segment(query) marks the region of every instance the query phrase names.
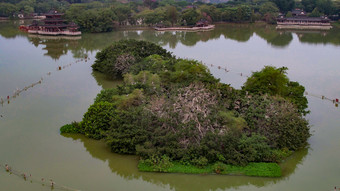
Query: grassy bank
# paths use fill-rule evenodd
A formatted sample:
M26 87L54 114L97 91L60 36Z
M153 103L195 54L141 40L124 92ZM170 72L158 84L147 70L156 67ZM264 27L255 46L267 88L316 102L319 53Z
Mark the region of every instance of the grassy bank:
M340 28L340 21L336 22L333 22L332 25L333 27Z
M171 162L171 166L164 168L158 168L143 161L140 161L138 165L138 170L145 172L163 172L174 173L197 174L213 174L236 175L256 176L261 177L281 177L281 169L279 165L275 163L250 163L246 166L243 167L241 166L226 165L222 163L217 163L200 168L193 165L184 165L178 162Z

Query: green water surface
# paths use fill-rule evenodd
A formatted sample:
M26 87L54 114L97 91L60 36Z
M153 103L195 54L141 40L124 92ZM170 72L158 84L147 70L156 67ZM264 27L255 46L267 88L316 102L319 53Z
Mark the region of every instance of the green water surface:
M17 171L31 174L32 178L26 181L20 176L10 174L0 167L0 190L8 191L17 190L34 191L51 189L47 180L52 179L57 185L54 190L70 190L69 188L80 190L98 191L115 190L121 191L140 190L177 190L181 191L226 190L297 190L305 190L312 191L331 190L340 185L340 108L328 100L317 97L322 95L331 99L340 98L340 30L335 28L329 31L277 31L275 27L261 24L243 25L234 24L218 25L215 30L206 32L156 32L152 30L138 31L119 31L101 34L84 34L79 38L72 39L66 38L33 36L19 32L17 28L20 22L0 22L0 95L6 102L0 108L0 165L8 164ZM142 173L137 170L138 157L118 155L110 152L108 147L103 142L90 139L80 135L60 135L59 128L64 124L81 120L83 115L101 89L113 87L121 82L111 81L101 74L92 71L91 65L97 52L115 41L128 38L143 39L156 43L174 53L177 57L197 59L207 64L214 76L236 88L240 88L252 71L260 70L264 65L285 66L289 68L288 75L291 80L297 81L307 88L310 114L306 116L310 122L313 135L309 140L309 146L296 152L281 164L284 176L280 178L267 178L235 176ZM14 91L26 87L42 79L41 83L22 92L8 103L6 97L13 95ZM79 60L86 56L90 58L87 62Z

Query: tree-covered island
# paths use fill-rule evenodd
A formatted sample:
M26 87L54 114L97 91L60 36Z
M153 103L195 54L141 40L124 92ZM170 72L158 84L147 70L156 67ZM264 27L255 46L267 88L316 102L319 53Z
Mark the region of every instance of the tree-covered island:
M169 52L155 44L143 41L129 40L117 42L98 53L92 68L106 74L109 78L123 79L124 83L115 88L102 90L84 115L82 122L74 122L60 128L61 133L80 133L90 138L105 140L114 153L139 155L141 160L138 165L139 170L145 171L197 173L238 174L253 176L262 176L277 177L282 175L279 163L294 151L305 146L310 135L308 122L303 117L307 112L307 100L304 95L304 87L295 82L290 81L286 75L287 68L277 68L267 65L262 71L256 72L247 80L240 91L218 81L201 62L177 58Z

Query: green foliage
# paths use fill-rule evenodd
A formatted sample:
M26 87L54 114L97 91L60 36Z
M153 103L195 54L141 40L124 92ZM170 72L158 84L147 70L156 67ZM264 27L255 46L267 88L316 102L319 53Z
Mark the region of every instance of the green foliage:
M130 93L132 94L124 95L120 95L122 96L117 95L112 97L113 104L119 109L122 110L126 110L132 107L136 107L140 105L144 102L144 98L143 91L139 89L135 89Z
M255 132L259 134L263 135L269 140L268 143L274 148L280 148L278 149L287 148L290 150L295 150L302 147L306 144L307 140L310 136L308 123L298 112L297 108L290 102L279 97L257 96L241 96L235 103L235 107L240 114L246 120L249 127L248 132L250 133Z
M174 26L175 23L177 23L179 16L179 12L178 12L176 7L174 6L167 6L166 9L166 20L170 21L171 22L171 26Z
M203 167L207 166L208 162L208 159L202 156L198 157L200 158L195 158L191 160L191 163L199 168L203 168Z
M155 55L151 55L145 58L141 61L130 67L130 72L133 74L137 74L142 71L148 71L154 74L156 73L160 73L163 71L169 71L173 70L174 64L176 60L172 58L165 57L159 56L161 55L153 54Z
M174 72L169 73L165 73L162 77L164 76L164 78L169 75L169 82L172 83L181 83L187 85L188 85L194 82L198 82L209 83L213 84L219 81L213 77L207 68L207 67L199 63L198 61L178 59L174 66Z
M251 163L242 170L245 175L250 176L255 176L272 177L281 177L282 175L281 169L280 166L276 163Z
M0 1L0 17L12 17L14 13L18 10L16 6L9 3L1 3Z
M165 16L166 12L162 9L158 9L152 10L147 9L141 12L137 15L136 16L137 18L142 19L144 23L150 25L154 25L163 21L165 21L166 15Z
M113 22L118 19L117 18L117 17L111 9L101 9L100 11L95 9L83 10L85 9L81 6L76 5L72 5L68 11L66 12L66 16L68 20L75 22L79 26L81 31L88 32L96 33L101 32L109 32L113 30Z
M184 165L180 163L176 162L171 162L170 167L159 170L159 168L155 168L151 163L144 160L140 160L138 166L138 170L146 172L162 172L177 173L200 174L214 174L212 173L221 174L244 175L248 176L269 177L281 177L282 175L281 169L279 165L275 163L251 163L248 165L243 167L239 166L229 165L223 164L225 163L218 162L212 165L208 165L202 168L197 167L193 165Z
M245 120L241 117L235 117L235 115L234 113L230 111L226 112L222 111L219 111L217 116L217 120L219 120L219 124L220 123L230 128L238 129L239 130L244 130L242 129L247 128L247 124Z
M97 95L95 99L94 103L105 102L112 102L113 100L113 96L115 95L119 95L118 90L114 88L112 89L106 89L100 90L102 91L98 94Z
M81 133L82 131L77 122L72 122L71 124L67 124L61 127L60 129L60 133Z
M320 11L321 12L327 15L329 15L333 13L334 12L334 8L333 1L329 0L317 0L316 2L316 6Z
M269 2L267 2L263 4L260 7L259 12L263 15L265 15L267 13L275 13L275 14L279 13L279 10L275 3Z
M184 24L185 25L192 26L196 24L196 23L199 19L199 13L194 9L187 9L182 12L182 20Z
M317 7L315 8L314 8L312 12L310 12L312 13L307 16L314 17L320 17L321 15L321 14L318 9Z
M81 128L82 128L85 135L91 138L98 139L100 139L106 136L105 131L109 129L109 123L110 125L112 119L115 115L115 108L114 104L107 102L99 102L90 106L88 110L84 115L82 122L80 124Z
M118 57L124 54L128 54L134 57L135 61L138 62L147 57L154 54L157 54L164 57L170 58L171 54L164 49L159 46L149 42L144 41L130 40L121 40L106 48L97 54L95 63L92 66L93 69L104 73L108 75L109 77L114 78L120 78L125 73L129 71L131 66L130 64L124 67L119 65L120 64L125 64L127 63L117 62ZM124 70L120 69L124 68Z
M297 105L307 104L302 96L305 89L296 82L290 82L285 74L286 68L265 67L261 72L255 72L253 76L249 78L243 90L236 90L214 78L203 64L193 60L177 59L159 46L141 41L128 40L119 42L105 49L97 54L97 61L93 67L103 69L111 63L112 67L121 69L115 73L124 76L124 83L110 90L103 90L96 97L95 102L84 115L83 120L80 124L81 132L90 137L105 140L113 152L125 154L137 154L143 158L140 168L149 171L155 171L209 173L240 173L250 175L257 175L247 165L254 162L279 162L295 150L304 146L310 136L308 123L299 112ZM135 58L134 64L117 67L117 63L126 64L122 61L116 62L118 57L129 54ZM271 173L264 176L276 176ZM269 170L264 166L264 173ZM226 166L221 163L237 166Z
M281 11L285 13L287 13L287 12L292 10L295 6L295 1L293 0L272 0L273 4L274 2L280 10Z
M144 87L148 94L151 94L155 92L160 89L161 81L160 77L156 74L152 74L148 71L143 71L136 75L130 74L125 74L124 76L124 80L125 84L132 85L139 84Z
M290 81L286 75L287 67L276 68L272 66L265 66L265 68L258 72L254 72L251 77L247 79L247 80L241 90L247 91L254 94L261 94L278 95L288 99L297 106L299 112L303 114L309 113L306 110L308 101L304 95L305 88L297 82Z
M116 153L127 154L135 154L139 152L135 151L142 145L146 145L150 138L153 133L153 127L158 125L156 119L152 118L152 115L141 107L137 107L126 110L117 110L115 115L112 117L111 122L108 126L107 136L106 140L112 151ZM151 156L158 153L147 153Z
M222 174L226 173L228 168L227 165L221 162L217 162L213 165L213 169L216 174Z
M252 11L250 7L246 5L241 5L243 6L229 7L222 10L221 15L222 21L231 22L243 22L250 21L252 13Z
M268 157L270 154L270 147L267 142L267 138L261 135L256 134L252 134L250 137L243 135L239 142L238 147L238 148L241 152L245 161L251 161L258 162L265 161Z
M142 169L142 167L147 168L145 167L151 167L150 171L161 172L167 172L167 168L168 169L173 166L169 157L165 155L161 156L163 157L159 157L156 155L152 155L151 157L145 160L141 160L139 163L138 167ZM146 169L144 170L141 171L147 171Z
M274 67L270 66L265 66L265 68L258 72L254 72L250 78L248 78L244 85L243 90L248 91L252 93L263 93L261 94L267 93L271 95L281 95L285 94L287 84L288 84L289 80L287 76L286 75L286 70L289 68L283 67L278 69Z
M288 11L286 15L286 17L293 17L292 12L290 11Z

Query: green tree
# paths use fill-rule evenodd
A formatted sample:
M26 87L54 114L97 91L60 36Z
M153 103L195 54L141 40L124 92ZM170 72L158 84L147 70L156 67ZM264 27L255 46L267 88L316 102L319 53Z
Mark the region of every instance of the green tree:
M278 69L274 67L270 66L265 66L265 68L258 72L254 72L251 77L248 78L243 87L243 90L248 91L254 93L263 93L261 94L267 93L271 95L284 95L286 91L286 87L289 81L288 77L286 76L286 72L288 68L284 67Z
M115 14L118 18L119 24L122 25L126 25L126 22L127 24L129 18L132 13L132 12L129 6L127 5L118 5L113 8L113 10Z
M315 9L316 5L316 0L302 0L301 2L304 7L304 10L308 12L311 12Z
M185 25L191 26L196 24L196 23L199 19L199 13L194 9L188 9L184 11L183 10L182 16L182 20L187 24Z
M293 0L272 0L272 2L274 2L280 10L281 11L285 13L287 13L287 12L292 10L295 6L295 1Z
M118 58L124 55L130 55L129 58L130 60L133 56L136 64L142 60L142 59L154 54L158 54L167 58L171 58L171 54L167 51L161 47L152 43L144 41L130 40L124 40L117 42L101 51L101 52L97 53L95 62L92 66L93 69L101 72L107 74L111 78L120 78L124 73L129 72L133 64L129 64L129 66L123 67L115 65L120 64L126 64L132 62L119 62Z
M9 3L0 3L0 16L5 17L12 17L15 12L17 11L17 7L16 6Z
M323 14L329 15L333 13L334 9L334 5L332 1L330 0L317 0L316 2L316 6L320 12L325 13Z
M99 10L95 9L84 10L85 7L83 6L76 5L72 5L70 9L66 12L66 16L68 20L72 21L79 25L81 31L88 32L94 32L92 33L101 32L109 32L113 30L114 24L113 26L115 20L117 20L117 17L111 9L107 8Z
M251 10L250 6L244 5L243 5L237 8L237 21L250 21L252 13Z
M154 10L147 9L141 12L137 15L137 18L141 18L145 24L152 25L159 23L165 20L165 11L160 8L158 8Z
M171 26L174 26L174 23L178 23L177 22L179 15L179 14L176 7L174 6L167 6L166 11L166 16L167 20L171 22Z
M291 11L288 11L286 15L286 17L292 17L293 16Z
M157 8L159 4L157 0L143 0L144 7L145 6L149 8L149 9L153 9Z
M274 95L278 95L288 99L295 104L297 108L300 113L305 114L309 112L306 110L308 101L304 94L305 88L297 82L291 82L286 75L287 67L276 68L272 66L265 66L262 70L258 72L254 72L251 77L249 77L242 88L244 90L252 93L256 93Z
M260 7L259 11L262 15L266 15L264 14L269 13L274 14L274 15L279 13L279 10L275 3L269 2L267 2L263 4Z
M318 9L317 7L315 8L314 9L311 14L308 15L311 17L320 17L321 15L321 14Z

